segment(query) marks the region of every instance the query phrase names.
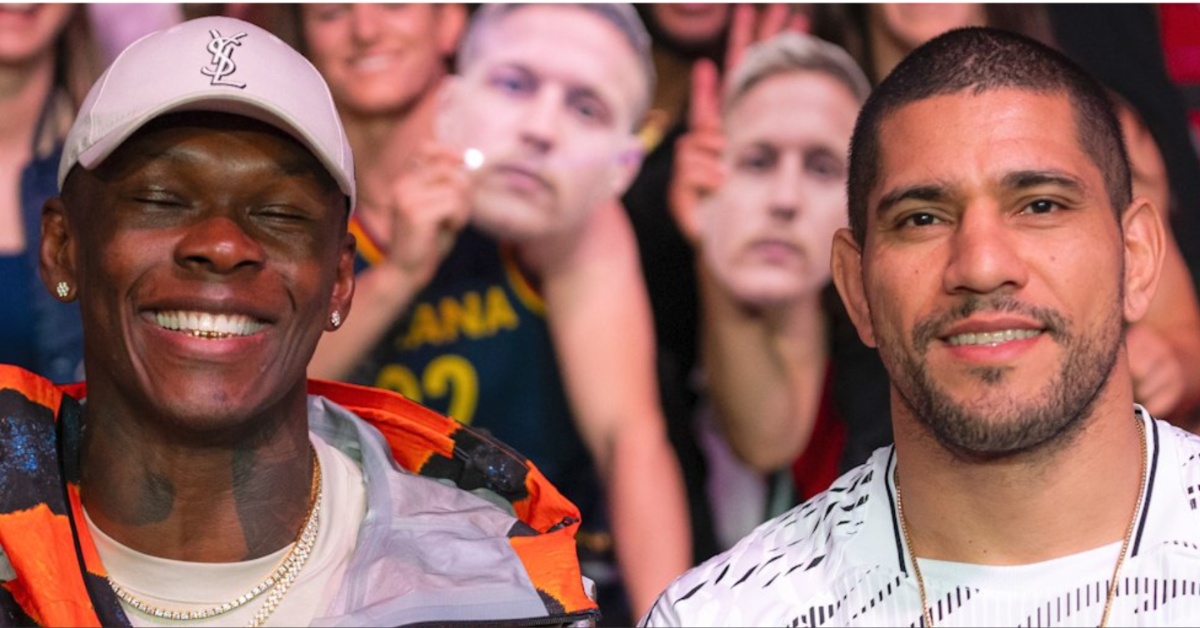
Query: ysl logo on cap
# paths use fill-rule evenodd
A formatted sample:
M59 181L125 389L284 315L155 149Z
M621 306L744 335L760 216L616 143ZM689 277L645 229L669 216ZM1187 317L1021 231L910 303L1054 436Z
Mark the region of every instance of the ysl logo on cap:
M245 84L227 80L226 77L237 71L237 67L231 57L235 46L240 46L242 38L246 36L244 32L228 37L223 37L217 30L210 30L209 33L212 38L205 49L212 54L211 66L200 68L202 74L212 77L211 84L244 88Z

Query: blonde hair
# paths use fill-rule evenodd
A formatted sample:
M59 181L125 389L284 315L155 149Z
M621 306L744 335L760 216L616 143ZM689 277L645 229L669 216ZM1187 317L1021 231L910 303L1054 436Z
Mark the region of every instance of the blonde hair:
M860 104L865 101L871 90L870 84L865 75L851 56L840 47L812 36L796 32L787 31L749 47L739 65L734 69L727 82L723 98L723 111L727 112L758 83L773 76L795 72L808 71L826 74L846 87Z

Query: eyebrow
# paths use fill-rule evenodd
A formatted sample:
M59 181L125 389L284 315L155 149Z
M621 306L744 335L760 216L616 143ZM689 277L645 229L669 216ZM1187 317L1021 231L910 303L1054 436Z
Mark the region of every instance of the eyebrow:
M489 71L502 70L509 70L518 72L535 80L539 88L548 81L561 83L564 87L564 97L568 99L581 97L597 99L606 108L606 115L614 117L614 105L611 97L588 83L574 80L570 78L566 79L553 75L549 76L520 61L503 61Z
M926 202L938 202L947 200L952 196L949 186L936 184L924 184L899 188L884 195L880 200L876 208L876 217L882 217L896 205L907 200L914 200Z
M1076 193L1081 193L1085 192L1085 186L1078 178L1064 172L1052 170L1032 170L1030 171L1018 171L1007 174L1001 181L1003 187L1017 190L1046 185L1060 186Z

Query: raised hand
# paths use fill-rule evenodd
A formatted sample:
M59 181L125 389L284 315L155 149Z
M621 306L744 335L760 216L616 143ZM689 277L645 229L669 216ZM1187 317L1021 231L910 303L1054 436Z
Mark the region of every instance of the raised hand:
M692 72L687 133L676 144L674 169L668 191L668 204L673 217L686 237L694 242L697 237L697 209L700 203L723 184L725 173L720 159L725 143L721 122L721 103L722 81L716 65L710 59L700 59L695 64ZM774 36L785 30L807 30L807 18L787 4L758 5L740 4L733 8L724 67L726 75L737 67L749 46Z
M737 4L733 9L724 65L725 73L729 72L739 64L747 48L755 43L766 40L786 30L793 30L804 32L808 30L808 17L787 4L768 4L764 5L746 4Z
M725 141L721 125L718 69L711 60L701 59L694 65L691 83L691 97L688 122L689 131L679 139L676 145L674 167L668 191L668 200L670 211L686 237L694 242L698 237L697 208L702 201L720 187L724 179L721 155Z
M422 286L431 279L438 266L452 247L457 233L466 223L469 215L468 180L461 150L432 142L422 146L409 169L395 183L391 211L390 243L385 260Z

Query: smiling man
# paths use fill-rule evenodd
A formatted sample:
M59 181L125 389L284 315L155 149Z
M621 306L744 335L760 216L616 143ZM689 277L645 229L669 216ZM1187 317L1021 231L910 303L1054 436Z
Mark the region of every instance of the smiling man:
M42 278L57 298L81 302L88 381L62 391L19 368L0 367L0 614L18 623L56 625L307 625L312 624L379 625L503 620L530 625L558 625L595 619L573 552L579 512L518 455L492 440L392 394L306 380L306 367L322 332L337 330L350 311L355 245L346 223L356 200L352 156L328 90L315 68L278 39L252 25L226 18L205 18L144 38L123 52L94 87L67 139L59 174L61 196L48 202L43 213Z
M837 481L830 490L758 530L733 549L673 583L648 617L651 625L1190 625L1200 620L1200 517L1194 492L1200 484L1200 439L1154 419L1134 401L1123 330L1144 314L1156 287L1164 247L1159 209L1131 196L1129 171L1116 116L1101 87L1061 55L1029 40L990 29L962 29L933 40L902 62L869 98L854 129L848 188L851 227L834 237L832 276L864 342L878 347L891 379L895 443Z

